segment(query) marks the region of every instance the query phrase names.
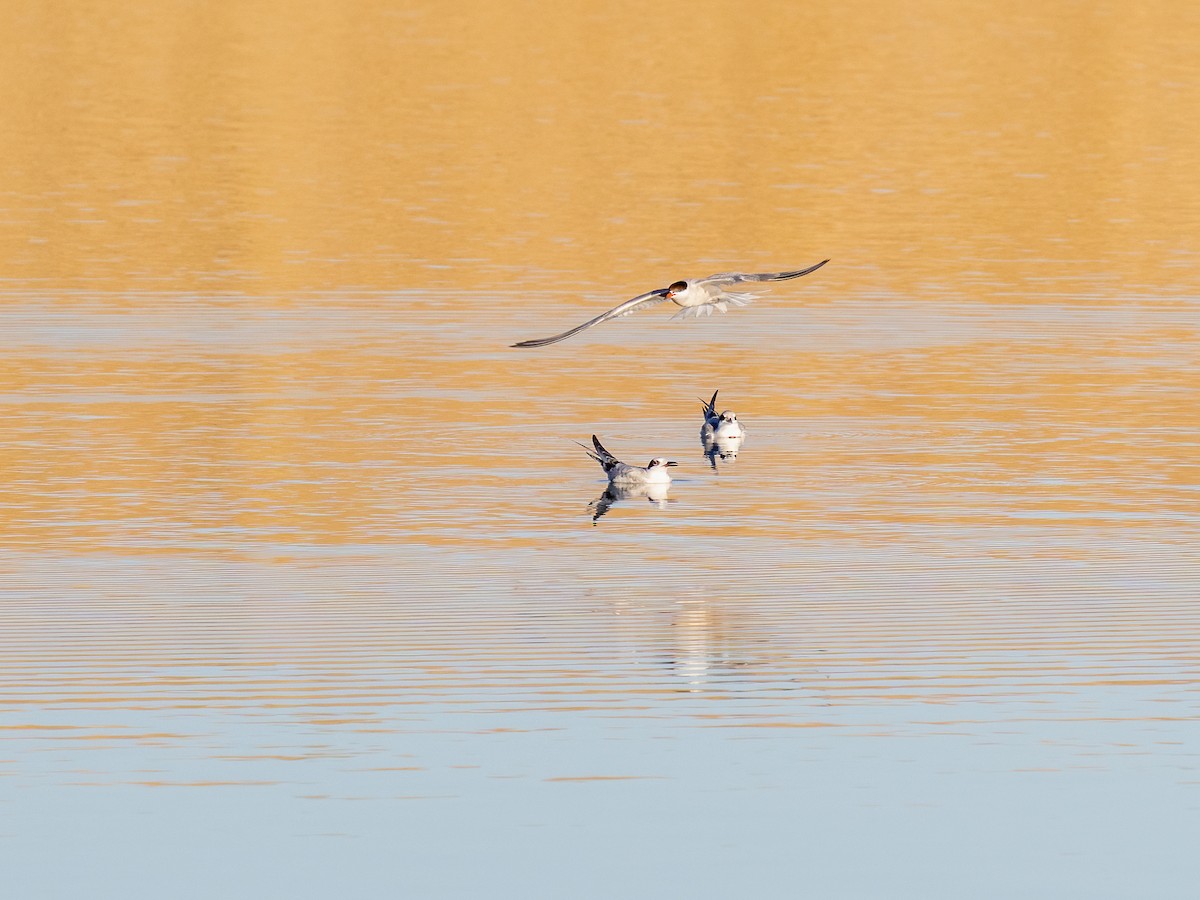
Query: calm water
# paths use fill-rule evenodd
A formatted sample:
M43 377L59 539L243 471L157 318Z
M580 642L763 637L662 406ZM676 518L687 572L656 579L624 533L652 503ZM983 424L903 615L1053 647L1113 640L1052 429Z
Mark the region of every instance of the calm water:
M1185 898L1200 880L1200 463L1200 167L1200 14L1186 5L929 3L912 6L681 4L544 7L430 4L190 9L147 4L0 9L17 48L0 60L0 334L0 405L0 866L19 897L970 897ZM556 333L647 289L720 270L784 270L828 258L830 265L724 317L674 323L657 307L542 350L510 350L512 341ZM577 445L595 432L621 458L679 460L667 500L623 499L596 516L605 481ZM704 457L698 399L717 390L750 431L735 460Z

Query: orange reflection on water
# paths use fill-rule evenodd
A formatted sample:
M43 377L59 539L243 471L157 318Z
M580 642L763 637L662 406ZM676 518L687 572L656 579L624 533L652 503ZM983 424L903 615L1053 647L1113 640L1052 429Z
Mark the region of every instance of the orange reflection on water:
M911 290L930 280L969 289L1030 286L1046 276L1173 291L1197 250L1193 215L1200 189L1193 155L1200 113L1193 58L1200 17L1191 7L1113 2L1078 5L1020 3L1005 8L929 0L913 8L868 1L849 15L837 4L762 4L749 24L737 3L609 5L602 12L571 4L548 11L533 4L408 4L402 11L385 4L232 7L218 11L145 3L9 9L4 18L15 39L0 64L0 155L7 172L0 254L14 283L120 291L135 289L238 290L281 304L296 290L441 286L490 289L498 283L631 289L680 266L773 268L832 256L839 264L822 274L834 297L868 289Z

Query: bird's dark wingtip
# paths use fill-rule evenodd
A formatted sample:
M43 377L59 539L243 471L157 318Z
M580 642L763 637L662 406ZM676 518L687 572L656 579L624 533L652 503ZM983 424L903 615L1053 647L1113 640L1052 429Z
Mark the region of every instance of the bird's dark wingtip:
M811 273L820 268L831 260L826 259L813 265L803 269L783 272L764 280L778 281L782 281L794 279Z
M514 348L534 348L556 343L574 334L578 329L572 331L546 338L524 340L511 345L510 346Z

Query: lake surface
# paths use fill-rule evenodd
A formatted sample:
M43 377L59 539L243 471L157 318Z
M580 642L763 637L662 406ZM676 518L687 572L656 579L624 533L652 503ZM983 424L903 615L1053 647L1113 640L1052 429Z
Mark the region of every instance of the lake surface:
M1185 898L1200 879L1200 165L1200 13L1186 5L925 3L911 4L639 4L176 7L145 3L3 10L14 48L0 60L0 405L0 866L19 897L472 897ZM643 291L717 271L776 271L832 262L728 315L674 323L659 306L538 350L508 345L565 330ZM678 460L667 499L601 502L606 481L578 445L596 434L622 460ZM705 457L699 402L716 390L749 431L736 459Z

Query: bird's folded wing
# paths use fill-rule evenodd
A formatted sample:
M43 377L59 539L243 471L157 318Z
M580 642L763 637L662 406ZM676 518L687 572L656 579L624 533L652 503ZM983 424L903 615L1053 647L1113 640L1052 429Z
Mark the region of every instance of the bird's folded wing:
M593 445L602 463L606 463L610 462L614 464L619 462L600 442L597 435L592 436Z
M548 338L523 341L510 346L520 348L545 346L563 340L588 328L614 318L624 316L663 301L667 298L667 289L663 288L651 291L633 298L594 318L578 326L560 334Z

